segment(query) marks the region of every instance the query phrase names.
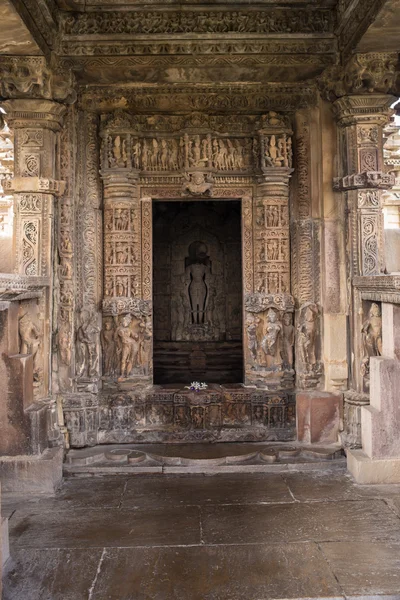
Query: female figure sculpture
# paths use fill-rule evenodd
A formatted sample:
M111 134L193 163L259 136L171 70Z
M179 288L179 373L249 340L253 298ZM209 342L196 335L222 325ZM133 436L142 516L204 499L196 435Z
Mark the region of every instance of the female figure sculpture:
M261 344L261 346L266 356L267 363L267 367L277 366L280 362L279 351L279 336L282 330L282 325L277 320L277 314L275 310L269 309L267 313L265 330L265 334Z

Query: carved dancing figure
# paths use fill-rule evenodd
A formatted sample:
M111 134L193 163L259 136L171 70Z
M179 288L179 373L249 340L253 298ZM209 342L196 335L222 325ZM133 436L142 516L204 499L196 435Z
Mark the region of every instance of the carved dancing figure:
M279 339L282 329L282 325L277 320L277 315L276 311L270 308L267 313L266 319L265 334L261 342L261 346L266 356L267 363L267 367L272 367L280 364L279 347Z
M97 314L95 310L82 312L82 323L78 328L76 337L77 343L77 355L78 359L77 364L77 373L80 378L86 373L88 377L95 377L98 372L98 359L99 361L97 342L100 329L98 322Z
M364 322L362 328L363 357L361 365L361 371L363 376L368 375L369 371L369 361L371 356L381 356L382 352L382 320L380 308L377 303L372 303L368 313L368 317Z

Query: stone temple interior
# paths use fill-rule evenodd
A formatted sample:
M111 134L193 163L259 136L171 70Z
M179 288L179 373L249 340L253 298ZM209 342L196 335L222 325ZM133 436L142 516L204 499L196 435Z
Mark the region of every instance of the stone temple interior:
M126 460L154 466L154 453L136 446L162 443L167 457L179 445L276 443L341 452L351 475L361 484L400 483L400 60L400 12L397 0L261 0L257 2L184 0L0 0L0 478L3 492L55 492L77 455L85 464L110 452L115 443Z

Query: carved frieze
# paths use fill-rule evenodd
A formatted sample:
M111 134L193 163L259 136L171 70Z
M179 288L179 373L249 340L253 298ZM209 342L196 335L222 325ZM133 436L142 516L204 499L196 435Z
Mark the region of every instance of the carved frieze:
M304 107L317 104L317 87L309 84L275 84L271 86L258 84L234 85L220 85L197 84L175 85L139 86L134 88L114 86L98 86L94 88L82 89L79 98L80 108L88 110L95 110L100 112L118 110L123 105L126 109L138 112L174 112L179 105L181 111L188 113L200 111L222 111L228 115L233 113L237 114L262 113L269 110L291 111Z
M303 33L332 32L333 26L333 13L327 9L315 9L311 11L300 8L294 8L289 12L284 9L273 9L269 8L262 11L256 10L251 12L223 10L218 12L213 10L208 10L199 12L189 10L181 11L171 10L162 12L149 10L145 13L139 12L99 12L64 14L61 19L61 30L64 36L117 35L127 34L132 35L168 35L193 33L198 34L261 33L285 33L289 31L296 33Z

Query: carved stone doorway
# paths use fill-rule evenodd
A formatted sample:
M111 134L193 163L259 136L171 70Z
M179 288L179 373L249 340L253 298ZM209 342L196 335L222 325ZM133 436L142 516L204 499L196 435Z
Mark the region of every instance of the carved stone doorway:
M153 238L154 384L189 383L194 380L223 384L243 382L242 299L241 201L237 200L159 201L153 202Z

